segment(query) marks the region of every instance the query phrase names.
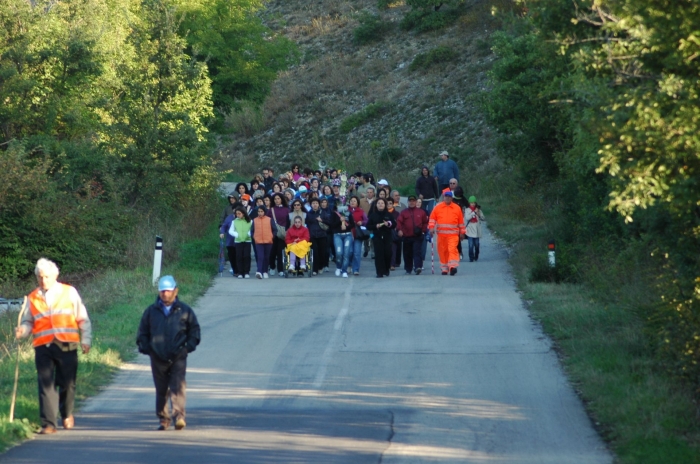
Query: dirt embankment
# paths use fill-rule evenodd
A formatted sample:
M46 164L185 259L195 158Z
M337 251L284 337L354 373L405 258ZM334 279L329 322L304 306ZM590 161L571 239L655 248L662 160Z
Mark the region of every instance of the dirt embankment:
M250 108L229 117L227 121L237 133L223 144L224 166L248 175L246 167L267 164L286 169L292 161L315 167L319 160L326 160L330 165L351 170L368 169L393 175L398 182L412 178L422 163L431 165L436 161L438 152L446 148L463 167L478 169L493 158L493 137L478 111L476 99L487 83L487 74L492 58L487 36L498 26L491 14L492 1L473 3L454 24L440 31L420 34L400 29L399 22L409 8L399 2L387 10L377 10L376 0L344 1L335 0L313 1L276 0L269 3L265 16L267 24L300 45L301 63L280 75L260 112ZM353 33L367 13L380 16L385 31L378 40L362 45L353 40Z

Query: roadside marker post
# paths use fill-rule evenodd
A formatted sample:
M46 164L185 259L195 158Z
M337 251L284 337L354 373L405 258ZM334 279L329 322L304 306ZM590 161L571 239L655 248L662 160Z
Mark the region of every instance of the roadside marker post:
M162 260L162 256L163 240L160 236L156 236L155 249L154 255L153 276L152 282L154 286L156 285L160 276L161 270Z
M556 266L555 247L555 240L550 240L548 244L548 255L549 265L552 269Z

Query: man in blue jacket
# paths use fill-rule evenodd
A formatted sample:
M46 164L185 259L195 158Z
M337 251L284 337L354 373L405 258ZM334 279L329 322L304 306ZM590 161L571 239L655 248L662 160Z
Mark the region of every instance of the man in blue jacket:
M138 331L137 342L139 352L150 356L152 373L156 391L156 413L160 421L159 430L168 430L172 417L175 421L175 430L181 430L186 426L185 417L186 389L186 367L188 353L193 352L201 340L200 327L192 308L177 299L178 291L175 279L168 275L160 278L158 285L159 295L155 302L144 311ZM172 416L169 411L168 398L172 404Z
M456 162L450 159L447 151L442 151L439 155L441 159L436 165L434 169L434 176L438 183L440 192L449 187L449 181L453 178L459 181L459 170Z

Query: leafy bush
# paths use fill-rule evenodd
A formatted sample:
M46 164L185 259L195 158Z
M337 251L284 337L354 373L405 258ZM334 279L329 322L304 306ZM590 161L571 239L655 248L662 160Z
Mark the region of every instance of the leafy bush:
M382 40L384 35L391 30L392 26L391 23L383 22L379 15L374 15L366 11L359 13L358 20L360 24L353 32L353 40L358 45L364 45L373 42Z
M355 128L367 123L371 120L379 117L388 112L391 108L391 104L387 102L377 102L366 106L366 107L361 110L344 119L339 126L340 133L349 133Z
M382 150L379 155L381 161L387 164L394 163L399 160L405 156L405 152L402 148L398 147L387 147Z
M407 0L407 4L412 8L405 15L400 24L401 28L405 30L415 30L419 32L426 32L439 30L455 22L459 17L463 11L459 7L464 4L464 0L447 0L443 1L435 0Z
M425 53L421 53L416 56L409 66L409 71L415 71L421 69L427 69L434 65L447 62L455 61L459 55L456 51L446 46L439 46Z

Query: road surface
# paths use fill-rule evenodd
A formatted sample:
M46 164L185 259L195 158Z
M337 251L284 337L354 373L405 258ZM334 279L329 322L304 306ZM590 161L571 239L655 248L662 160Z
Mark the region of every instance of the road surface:
M613 461L564 375L549 342L525 310L509 274L505 251L486 233L479 263L462 263L457 276L430 275L430 261L427 274L404 276L402 269L383 279L375 279L372 260L362 260L361 276L342 280L331 273L312 278L234 280L229 274L219 278L195 307L202 327L203 344L189 358L187 427L184 431L155 432L154 391L145 356L125 365L112 386L86 403L76 415L76 428L50 436L40 436L0 456L1 463L249 463L549 463L554 464L609 463Z

